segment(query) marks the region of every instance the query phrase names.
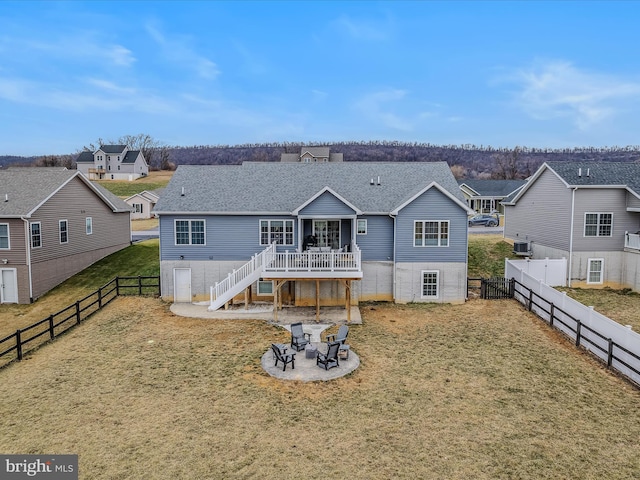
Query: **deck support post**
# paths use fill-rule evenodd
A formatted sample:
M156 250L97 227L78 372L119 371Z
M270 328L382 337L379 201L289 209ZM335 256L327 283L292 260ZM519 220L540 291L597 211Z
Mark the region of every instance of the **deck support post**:
M316 322L319 322L320 316L320 280L316 280Z

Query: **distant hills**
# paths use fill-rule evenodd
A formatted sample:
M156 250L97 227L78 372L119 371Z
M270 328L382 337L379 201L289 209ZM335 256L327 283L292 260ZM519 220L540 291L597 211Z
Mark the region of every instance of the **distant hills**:
M364 142L308 143L275 143L229 146L225 145L215 146L208 145L167 147L170 162L175 165L199 164L222 165L240 164L245 161L278 162L282 153L298 153L303 146L329 146L332 152L343 153L344 161L387 162L407 162L446 161L452 168L456 177L481 178L524 178L530 175L545 161L601 161L634 162L640 161L640 146L616 147L585 147L561 149L549 149L518 147L513 149L471 145L440 145L387 141L370 141ZM0 167L14 164L33 165L42 164L45 157L50 165L53 156L37 157L0 156ZM68 154L59 157L61 161L70 159Z

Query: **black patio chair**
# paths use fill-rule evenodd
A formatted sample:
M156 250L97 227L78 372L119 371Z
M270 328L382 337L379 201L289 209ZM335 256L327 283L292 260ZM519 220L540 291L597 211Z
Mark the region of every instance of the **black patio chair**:
M283 364L283 371L286 371L287 364L291 363L293 370L295 367L295 353L286 353L286 349L281 349L277 344L270 344L274 355L275 361L275 366L277 366L280 360Z
M302 322L291 324L291 347L295 348L297 352L301 350L311 341L310 338L311 335L308 333L303 332Z
M339 342L340 344L344 344L348 335L349 331L349 327L346 325L341 325L338 330L337 334L333 334L327 335L327 343L334 342Z
M317 366L320 366L327 370L330 368L337 367L339 366L338 353L341 343L337 342L332 342L328 344L328 348L327 353L318 352L317 357Z

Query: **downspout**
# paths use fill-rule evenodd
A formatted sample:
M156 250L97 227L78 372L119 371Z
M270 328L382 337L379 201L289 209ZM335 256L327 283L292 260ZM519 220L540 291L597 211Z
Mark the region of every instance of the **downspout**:
M21 216L21 218L25 223L25 228L26 260L28 270L28 274L29 294L30 303L33 303L33 293L32 276L31 253L31 242L30 238L29 223L27 218Z
M396 232L397 224L396 219L398 218L394 215L390 214L389 215L393 220L393 248L392 257L393 261L392 280L392 288L393 300L395 304L396 298L396 240Z
M572 191L571 217L570 228L570 236L569 251L568 268L567 285L570 289L571 285L572 260L573 252L573 247L574 225L574 221L575 199L575 193L578 187L574 187Z

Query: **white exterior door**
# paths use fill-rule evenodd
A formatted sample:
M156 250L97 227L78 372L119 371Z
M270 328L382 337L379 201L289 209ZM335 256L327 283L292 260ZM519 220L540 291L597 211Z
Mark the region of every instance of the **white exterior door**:
M18 298L16 269L2 269L0 272L0 303L18 303Z
M191 268L174 268L174 302L179 303L186 303L191 302Z

